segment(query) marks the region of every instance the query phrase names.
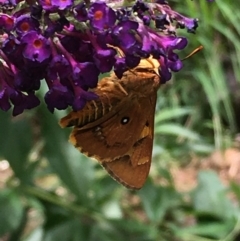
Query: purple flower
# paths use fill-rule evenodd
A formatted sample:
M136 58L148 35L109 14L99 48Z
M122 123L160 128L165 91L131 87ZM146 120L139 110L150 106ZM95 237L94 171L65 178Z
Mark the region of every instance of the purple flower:
M1 58L6 59L11 63L11 64L19 68L22 68L24 65L23 57L22 55L23 47L25 46L22 46L20 41L14 36L13 35L9 35L3 43L1 48L3 57Z
M64 10L71 7L73 3L73 0L67 0L63 1L55 0L48 1L50 0L39 0L39 4L40 3L44 10L52 12L60 10Z
M126 59L122 57L117 57L116 60L116 62L114 66L114 72L119 79L121 79L123 75L124 72L128 70L128 67L126 63Z
M74 111L76 111L83 108L85 105L87 101L96 99L99 97L97 96L96 95L96 94L92 92L88 92L83 89L79 87L76 87L75 90L75 98L72 106Z
M39 105L40 103L39 99L35 96L34 92L28 93L27 95L22 93L23 92L19 92L15 91L10 97L10 99L14 107L13 110L13 115L15 116L20 114L26 109L31 109Z
M35 19L29 16L31 15L27 14L24 14L26 15L20 15L20 17L16 18L15 25L15 31L16 31L18 35L23 35L27 33L32 30L35 31L40 31L39 28L39 22Z
M7 32L11 31L14 27L14 23L15 19L13 17L6 14L0 13L0 28L6 31Z
M74 98L74 94L66 87L61 84L58 80L55 80L51 85L51 86L45 96L45 101L49 110L53 113L54 112L54 108L61 110L63 110L73 103Z
M23 50L23 56L27 59L31 61L41 63L44 61L49 59L51 55L50 43L49 42L46 38L34 31L31 31L29 32L23 36L21 40L24 45L25 43L25 46Z
M88 87L92 88L96 87L98 80L98 76L100 72L94 64L89 62L84 62L86 63L79 63L74 65L73 67L73 71L72 75L74 84L85 88Z
M103 73L110 72L114 63L115 63L116 59L115 60L116 50L114 49L108 48L110 49L101 49L97 50L97 51L94 55L94 57L95 63L98 69Z
M138 24L137 22L126 20L128 21L123 21L119 23L113 28L112 35L113 40L114 40L113 44L118 47L126 53L126 52L132 54L130 53L134 52L134 49L139 46L136 38L135 34L138 28Z
M177 35L177 30L184 27L189 32L195 32L198 25L198 20L186 17L171 9L165 0L149 1L131 1L131 7L123 5L124 1L82 1L78 2L71 0L60 1L56 0L47 0L31 1L15 0L2 0L0 4L1 9L0 18L1 37L0 56L0 109L7 111L13 106L13 115L17 115L28 109L36 107L40 102L36 95L42 82L46 82L48 89L45 95L45 102L50 112L54 112L54 109L64 110L69 106L76 111L84 107L87 101L98 98L90 89L97 87L100 73L108 73L113 70L118 78L122 77L125 71L130 70L138 66L142 59L153 57L160 63L159 72L162 84L171 78L172 73L181 70L183 65L176 52L185 48L187 44L187 39Z
M38 75L34 74L38 71L32 71L32 69L28 71L27 69L22 69L22 70L17 72L14 77L14 87L22 91L29 92L38 90L40 87L41 74Z
M71 67L69 61L63 56L59 54L56 54L52 59L49 65L48 71L48 75L49 79L57 79L59 75L61 78L65 78L71 74Z
M90 21L90 26L91 24L92 28L100 31L108 30L110 28L114 26L116 19L116 15L113 9L109 8L106 4L105 2L96 2L91 5L91 6L88 13L88 17Z
M54 36L55 33L60 32L64 29L65 26L69 26L69 22L63 15L62 17L56 20L57 21L53 21L50 19L48 19L48 25L44 32L44 35L46 38Z
M73 8L74 17L79 21L82 22L84 22L88 20L88 13L86 8L86 4L83 2L80 3Z
M59 11L60 10L66 10L66 9L71 7L73 4L73 0L66 0L62 1L58 0L51 0L52 5L57 7ZM45 1L48 2L50 1Z
M0 108L4 111L8 111L11 107L10 103L9 102L9 95L7 89L7 87L3 88L2 89L0 92Z

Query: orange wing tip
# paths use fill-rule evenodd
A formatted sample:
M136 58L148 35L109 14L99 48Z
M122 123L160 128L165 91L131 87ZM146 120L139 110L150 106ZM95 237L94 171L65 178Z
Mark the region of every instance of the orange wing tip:
M69 127L71 127L77 125L77 123L78 117L77 112L73 112L73 111L69 113L69 114L64 117L60 119L59 124L62 128Z
M70 114L60 119L59 124L61 127L62 128L69 127L70 122L71 120L71 118Z
M69 142L74 146L79 149L80 148L77 144L76 138L75 138L74 134L71 134L69 138ZM80 151L81 151L81 150L80 149Z
M67 127L67 126L64 120L63 119L59 119L61 120L57 123L59 124L61 128L63 128Z

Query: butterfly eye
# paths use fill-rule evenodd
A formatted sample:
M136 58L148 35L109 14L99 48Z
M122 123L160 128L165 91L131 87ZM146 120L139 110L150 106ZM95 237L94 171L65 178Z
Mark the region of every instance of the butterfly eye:
M125 125L126 124L128 123L130 119L128 118L130 117L123 117L121 120L121 124Z

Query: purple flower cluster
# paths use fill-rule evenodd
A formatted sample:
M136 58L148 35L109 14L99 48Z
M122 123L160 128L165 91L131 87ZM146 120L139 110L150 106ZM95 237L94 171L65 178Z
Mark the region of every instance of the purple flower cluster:
M113 1L83 1L63 0L0 0L0 108L7 112L13 105L13 115L17 115L28 109L36 107L40 102L36 95L36 91L40 88L42 81L46 82L48 90L45 96L45 101L49 110L53 112L55 108L61 110L71 106L75 111L84 107L85 103L90 100L98 97L88 89L96 87L99 74L109 72L113 69L116 75L121 78L124 72L137 66L142 58L152 56L160 62L159 72L162 84L171 78L171 71L179 71L182 67L182 62L174 51L183 49L187 44L187 39L176 35L176 28L186 28L190 33L194 32L198 25L196 19L189 19L172 10L165 0L148 1L131 1L132 6L126 6L119 0ZM118 49L124 54L119 54Z

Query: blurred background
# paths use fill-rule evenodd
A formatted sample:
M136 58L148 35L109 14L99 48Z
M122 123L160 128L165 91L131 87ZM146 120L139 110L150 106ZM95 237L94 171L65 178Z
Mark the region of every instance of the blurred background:
M182 31L182 35L189 37L190 43L185 52L181 52L182 59L201 44L205 48L196 55L184 61L185 68L179 73L175 73L171 81L160 88L155 118L155 135L152 164L150 176L141 191L129 191L111 179L96 161L88 159L78 152L68 141L70 129L60 129L58 122L67 112L61 111L50 114L43 101L40 107L13 118L10 113L0 112L0 241L124 241L209 241L213 240L230 241L240 240L240 32L240 19L239 2L230 0L217 1L210 3L204 0L194 1L169 1L177 11L191 17L200 18L199 27L195 36ZM38 95L42 99L46 90L43 85Z

